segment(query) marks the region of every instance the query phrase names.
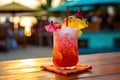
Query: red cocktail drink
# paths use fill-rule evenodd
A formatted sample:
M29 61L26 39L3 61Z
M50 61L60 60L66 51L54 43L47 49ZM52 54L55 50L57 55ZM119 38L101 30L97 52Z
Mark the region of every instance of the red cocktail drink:
M75 28L66 27L62 27L62 28L54 32L54 41L53 56L53 61L56 66L62 69L70 69L75 68L75 67L78 62L78 46L77 39L78 41L77 33L77 29Z

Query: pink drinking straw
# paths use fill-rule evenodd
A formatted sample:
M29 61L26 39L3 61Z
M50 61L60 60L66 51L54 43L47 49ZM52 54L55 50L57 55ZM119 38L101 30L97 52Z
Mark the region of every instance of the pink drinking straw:
M66 26L68 26L68 11L69 7L67 5L66 10Z

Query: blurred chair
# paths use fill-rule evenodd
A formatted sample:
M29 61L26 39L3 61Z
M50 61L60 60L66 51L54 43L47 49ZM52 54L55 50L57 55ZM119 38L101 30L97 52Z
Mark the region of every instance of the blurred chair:
M21 37L17 36L15 36L16 41L17 39L18 44L23 46L23 48L26 48L27 46L27 40L25 36Z
M7 29L3 27L0 26L0 50L2 50L6 52L8 51L7 40L8 34L7 33Z

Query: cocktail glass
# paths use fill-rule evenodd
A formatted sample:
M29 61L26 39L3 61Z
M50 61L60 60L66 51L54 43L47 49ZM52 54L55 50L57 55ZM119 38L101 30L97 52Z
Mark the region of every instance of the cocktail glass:
M53 62L56 66L57 67L61 69L74 69L76 65L78 62L78 38L77 29L75 28L66 27L62 27L62 28L57 30L53 33L54 37L54 41L53 54Z

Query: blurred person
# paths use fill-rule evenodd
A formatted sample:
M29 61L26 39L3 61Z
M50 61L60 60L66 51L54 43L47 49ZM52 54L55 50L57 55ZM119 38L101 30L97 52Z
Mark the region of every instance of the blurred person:
M100 21L99 18L94 11L90 11L87 15L88 21L91 22L99 22Z
M113 25L114 20L113 16L111 16L106 12L108 11L104 11L101 17L102 17L101 26L101 30L106 30L107 31L115 29L113 27Z
M3 26L5 26L7 30L8 35L7 39L7 43L8 49L16 49L18 45L17 46L17 42L14 37L14 30L13 23L9 21L8 17L5 22L4 24L3 22Z
M92 22L91 18L93 15L93 11L89 11L91 12L88 12L86 17L88 21L88 22Z
M7 41L8 45L8 49L16 49L18 46L17 41L15 40L13 28L12 30L11 26L9 26L7 27L8 35Z
M18 33L16 34L20 37L23 37L24 36L24 32L23 28L19 26L18 29Z

